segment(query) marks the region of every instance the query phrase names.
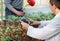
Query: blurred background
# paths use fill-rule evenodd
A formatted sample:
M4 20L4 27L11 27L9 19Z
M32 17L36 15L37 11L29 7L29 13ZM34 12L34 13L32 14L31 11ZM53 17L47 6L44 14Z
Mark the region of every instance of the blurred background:
M36 2L35 6L32 7L32 6L30 6L28 5L28 6L26 6L27 5L27 1L26 0L24 0L23 9L26 14L30 14L34 12L36 15L38 12L42 12L46 14L50 13L51 11L49 6L49 0L35 0ZM6 18L4 18L4 15L5 15L5 5L4 5L4 0L0 0L0 20L1 20ZM36 12L36 13L35 12Z

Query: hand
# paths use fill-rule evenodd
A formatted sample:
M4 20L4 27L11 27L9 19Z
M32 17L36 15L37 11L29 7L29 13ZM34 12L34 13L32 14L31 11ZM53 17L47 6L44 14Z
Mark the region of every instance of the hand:
M12 8L11 11L19 16L24 16L24 12L18 11L14 8Z
M33 26L34 25L40 25L40 22L38 21L34 21L31 25Z
M26 18L31 22L33 23L30 25L39 25L41 23L39 21L35 21L30 18Z
M28 21L30 21L32 24L34 21L34 20L30 18L27 17Z
M15 13L19 16L24 16L24 12L18 11Z
M29 24L25 23L26 22L21 22L22 28L23 29L28 30Z

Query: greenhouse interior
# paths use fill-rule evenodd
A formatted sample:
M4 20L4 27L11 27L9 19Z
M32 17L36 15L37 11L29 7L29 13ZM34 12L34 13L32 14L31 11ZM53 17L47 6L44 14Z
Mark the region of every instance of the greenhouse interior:
M57 25L60 25L60 22L59 24L57 23L52 23L56 21L55 20L57 20L59 23L58 18L57 19L53 20L55 19L53 19L55 15L53 14L57 12L53 12L50 7L50 1L53 2L52 5L54 2L54 0L53 1L49 0L17 0L19 1L15 0L0 0L0 41L49 41L50 38L50 41L56 41L60 41L60 38L57 37L57 38L59 40L54 39L56 40L53 40L53 37L56 35L57 36L58 34L57 34L58 32L56 33L55 33L57 28L52 29L54 28L50 29L52 28L48 29L50 27L48 26L55 27L59 27ZM46 23L44 22L44 23L40 21L47 21L47 20L52 22ZM51 8L54 9L58 7L54 5L55 6L51 6L55 8ZM56 0L56 2L59 6L58 1L58 0ZM59 31L60 33L60 29L60 28L58 29ZM56 30L55 32L52 32L54 31L52 30ZM54 33L56 34L54 36ZM59 16L55 16L57 17ZM59 32L59 35L60 35L60 34ZM60 4L60 1L59 2ZM53 25L50 25L51 24Z

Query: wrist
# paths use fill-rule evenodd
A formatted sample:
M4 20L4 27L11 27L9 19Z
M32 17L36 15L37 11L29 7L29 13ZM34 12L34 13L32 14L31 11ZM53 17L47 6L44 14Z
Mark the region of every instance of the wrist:
M13 7L11 11L16 14L18 11L14 8Z
M13 13L17 14L19 12L17 10Z

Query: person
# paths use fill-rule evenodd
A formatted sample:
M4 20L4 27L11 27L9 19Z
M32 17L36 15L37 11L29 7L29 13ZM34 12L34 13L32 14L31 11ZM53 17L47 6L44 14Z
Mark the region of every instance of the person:
M45 21L40 21L40 22L32 20L33 19L28 19L34 23L31 23L35 25L40 24L39 28L35 28L32 26L31 26L28 24L22 21L21 24L22 24L22 28L26 30L27 30L27 35L33 38L39 39L47 41L60 41L60 0L50 0L50 5L51 9L55 15L55 16L52 20L48 21L49 20Z
M15 16L24 16L23 7L22 9L23 5L23 0L4 0L6 8L5 6L5 18L8 19L8 16L14 15Z

